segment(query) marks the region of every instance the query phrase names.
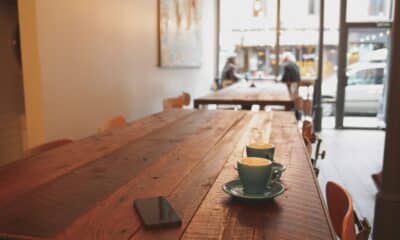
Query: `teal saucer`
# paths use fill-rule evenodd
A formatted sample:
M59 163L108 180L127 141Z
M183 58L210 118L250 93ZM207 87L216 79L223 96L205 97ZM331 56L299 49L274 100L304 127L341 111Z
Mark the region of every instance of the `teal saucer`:
M276 168L282 173L286 170L286 166L280 163L276 162L272 162L272 165Z
M224 184L223 187L224 192L234 197L242 199L253 200L261 200L272 199L282 194L285 190L284 186L279 182L275 182L268 188L266 188L264 193L258 194L246 194L243 189L243 185L239 179L238 179L230 181Z

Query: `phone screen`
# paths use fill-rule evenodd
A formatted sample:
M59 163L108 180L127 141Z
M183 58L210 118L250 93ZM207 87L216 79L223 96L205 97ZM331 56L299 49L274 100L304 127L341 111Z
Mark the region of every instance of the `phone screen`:
M169 203L168 200L161 196L159 197L148 198L142 199L136 199L134 202L134 206L140 217L145 227L150 228L168 227L181 226L181 220L175 211Z

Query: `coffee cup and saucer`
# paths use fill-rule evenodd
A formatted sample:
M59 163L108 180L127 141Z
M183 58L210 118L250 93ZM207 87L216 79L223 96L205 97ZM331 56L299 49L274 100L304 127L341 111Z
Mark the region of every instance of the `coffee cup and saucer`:
M223 190L230 195L242 199L252 199L256 200L271 199L278 196L284 192L285 188L280 182L281 175L287 168L283 165L274 161L275 146L271 144L257 143L253 143L246 146L246 153L247 157L243 158L237 162L237 166L235 166L239 174L239 179L231 181L223 185Z
M274 178L279 182L282 175L282 174L286 169L286 167L282 164L275 161L274 160L275 147L273 144L265 143L251 143L246 146L246 156L249 157L257 157L264 158L268 159L272 161ZM234 167L237 171L237 165L234 165Z
M238 161L237 166L239 174L239 179L234 180L224 184L223 189L226 193L232 196L242 199L259 200L263 200L275 198L283 193L285 189L283 185L274 177L274 170L273 166L272 161L264 158L252 157L245 157Z

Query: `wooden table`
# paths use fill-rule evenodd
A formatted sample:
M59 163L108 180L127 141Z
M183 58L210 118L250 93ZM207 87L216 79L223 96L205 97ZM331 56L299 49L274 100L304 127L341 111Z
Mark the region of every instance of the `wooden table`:
M309 159L292 113L284 112L215 111L169 110L134 122L125 127L90 137L28 159L22 159L0 169L0 239L85 239L279 239L334 239L333 232ZM236 161L241 158L246 142L263 140L276 144L276 160L288 166L281 180L287 189L284 194L271 201L256 203L244 203L231 198L222 191L222 184L238 177L233 167ZM134 199L159 195L166 196L182 218L184 224L179 228L156 230L145 230L132 206Z
M261 81L259 82L255 81L256 87L250 87L250 82L242 82L235 84L223 89L216 92L200 98L194 99L194 107L198 109L200 105L212 104L223 105L241 105L243 109L250 109L253 104L257 104L262 108L268 105L275 105L284 106L286 110L293 108L294 102L289 93L287 88L285 84L281 83L276 83L272 81Z

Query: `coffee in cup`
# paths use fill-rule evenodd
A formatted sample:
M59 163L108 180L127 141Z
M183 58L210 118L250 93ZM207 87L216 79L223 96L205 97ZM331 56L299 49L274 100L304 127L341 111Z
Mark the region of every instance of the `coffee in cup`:
M256 157L269 159L272 161L274 161L275 146L273 144L265 143L251 143L247 145L246 148L247 157Z
M266 187L270 185L272 181L273 169L271 160L263 158L251 157L247 157L242 159L237 163L239 175L239 177L243 185L244 192L248 194L260 194L265 192Z

